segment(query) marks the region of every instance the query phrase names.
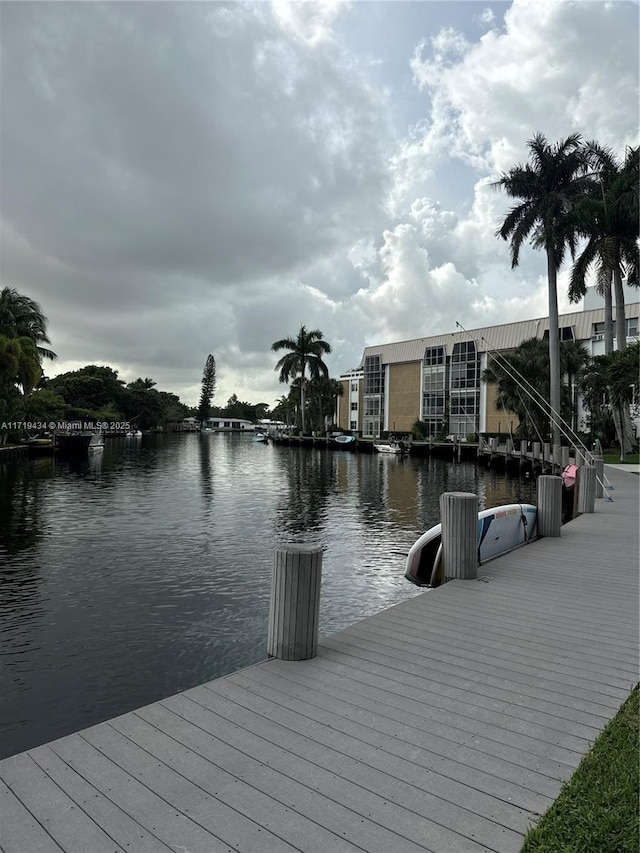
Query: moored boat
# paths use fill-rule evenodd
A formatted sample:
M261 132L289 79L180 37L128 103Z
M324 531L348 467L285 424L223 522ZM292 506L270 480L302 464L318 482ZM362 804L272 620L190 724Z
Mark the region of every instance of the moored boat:
M54 445L53 438L49 435L41 436L29 436L26 438L21 440L21 444L27 446L31 455L45 455L53 453Z
M101 432L87 431L58 432L55 436L55 447L58 451L78 453L85 453L103 450L105 445L104 438Z
M381 453L397 455L407 455L409 451L407 445L401 441L391 441L388 443L374 443L374 448L377 452Z
M347 445L355 443L355 436L351 435L346 435L342 434L340 435L333 436L333 441L340 445Z

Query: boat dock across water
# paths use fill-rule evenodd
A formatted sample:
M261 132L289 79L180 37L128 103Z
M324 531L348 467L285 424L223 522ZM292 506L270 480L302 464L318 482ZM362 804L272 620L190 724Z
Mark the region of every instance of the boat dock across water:
M596 511L564 525L561 537L541 539L480 567L478 580L453 581L372 616L320 642L318 656L305 662L266 661L0 762L0 848L6 853L30 851L162 851L270 853L373 853L519 851L524 833L551 804L603 727L615 714L638 679L638 522L640 480L633 474L607 469L614 501L596 500Z

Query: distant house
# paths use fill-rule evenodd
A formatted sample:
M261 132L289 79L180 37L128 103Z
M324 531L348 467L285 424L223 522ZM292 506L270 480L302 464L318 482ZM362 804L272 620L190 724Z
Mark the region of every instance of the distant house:
M255 425L248 420L219 417L207 418L203 423L203 428L208 430L219 431L251 431L255 430Z

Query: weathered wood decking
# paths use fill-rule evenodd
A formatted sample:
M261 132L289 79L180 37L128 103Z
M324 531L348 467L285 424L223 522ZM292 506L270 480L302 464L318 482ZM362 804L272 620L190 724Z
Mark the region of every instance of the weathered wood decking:
M605 723L613 716L638 677L638 477L609 470L615 502L597 501L595 515L582 516L563 529L561 539L545 539L480 568L484 581L456 581L380 613L322 642L318 658L302 663L266 662L0 762L0 847L5 853L129 851L208 853L236 850L259 853L377 851L381 853L481 851L519 851L525 830L549 806Z

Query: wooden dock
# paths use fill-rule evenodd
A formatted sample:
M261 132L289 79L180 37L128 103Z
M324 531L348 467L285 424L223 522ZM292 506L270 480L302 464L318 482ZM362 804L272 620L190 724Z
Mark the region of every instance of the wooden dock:
M552 802L600 731L617 710L638 678L638 476L606 469L615 488L612 502L597 500L595 514L582 516L563 528L561 538L542 540L479 568L480 580L452 582L377 614L321 642L318 658L303 662L268 661L0 762L0 849L5 853L129 851L133 853L241 851L248 853L373 853L519 851L525 831Z

